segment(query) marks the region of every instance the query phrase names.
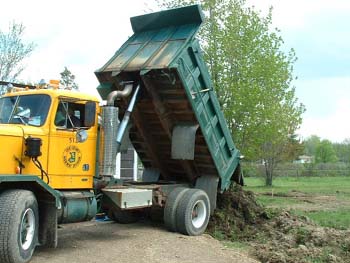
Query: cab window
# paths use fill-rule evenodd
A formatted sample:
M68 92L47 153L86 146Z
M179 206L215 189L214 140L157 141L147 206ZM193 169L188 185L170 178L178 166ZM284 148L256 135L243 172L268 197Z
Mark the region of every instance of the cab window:
M27 95L4 97L0 98L0 123L7 123L28 125L35 126L42 126L45 122L47 117L51 102L50 96L43 94L37 94L33 95Z
M59 105L58 105L55 117L55 121L54 122L57 127L68 129L83 127L84 121L84 104L60 101Z

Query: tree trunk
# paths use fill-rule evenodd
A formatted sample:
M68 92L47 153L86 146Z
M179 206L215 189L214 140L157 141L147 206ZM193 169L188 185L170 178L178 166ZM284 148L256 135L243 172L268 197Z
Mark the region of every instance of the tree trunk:
M274 164L273 160L268 159L270 160L265 160L265 164L264 162L265 168L265 185L268 186L272 186L273 176L273 172Z
M272 174L268 172L267 171L266 176L265 185L268 186L270 186L271 188L272 184Z

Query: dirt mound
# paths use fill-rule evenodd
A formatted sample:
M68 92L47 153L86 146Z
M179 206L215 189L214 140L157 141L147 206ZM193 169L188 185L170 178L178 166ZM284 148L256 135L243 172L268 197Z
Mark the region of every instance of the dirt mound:
M255 255L263 262L289 263L300 262L350 262L350 231L344 231L321 227L317 226L306 217L302 217L293 215L283 210L280 215L270 220L259 227L260 236L266 237L265 243L255 240L249 243L256 249Z
M220 232L224 237L229 239L234 238L248 228L262 224L269 218L264 208L257 203L254 193L250 191L244 191L241 186L235 184L232 188L222 194L218 194L217 208L209 223L208 228L211 233L216 233Z
M262 206L257 203L254 193L248 191L244 191L241 187L236 185L226 192L218 197L218 207L209 224L208 231L213 235L220 238L232 241L238 241L246 243L252 248L251 253L262 262L277 263L330 262L350 262L350 231L344 231L327 228L319 227L306 217L297 216L287 211L268 211Z

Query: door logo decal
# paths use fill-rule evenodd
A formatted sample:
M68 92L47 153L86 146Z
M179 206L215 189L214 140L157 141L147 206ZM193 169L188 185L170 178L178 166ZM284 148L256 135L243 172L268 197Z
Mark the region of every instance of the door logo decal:
M65 165L70 168L76 168L79 164L81 160L82 156L81 152L78 147L74 146L75 145L71 145L66 148L65 149L63 155L63 160Z

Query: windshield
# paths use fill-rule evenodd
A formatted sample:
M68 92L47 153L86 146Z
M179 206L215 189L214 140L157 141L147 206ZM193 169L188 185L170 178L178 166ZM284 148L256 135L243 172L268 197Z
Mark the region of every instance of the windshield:
M45 123L50 105L51 101L50 96L41 94L42 95L25 95L8 97L4 97L0 98L0 123L8 123L29 125L36 126L41 126Z

